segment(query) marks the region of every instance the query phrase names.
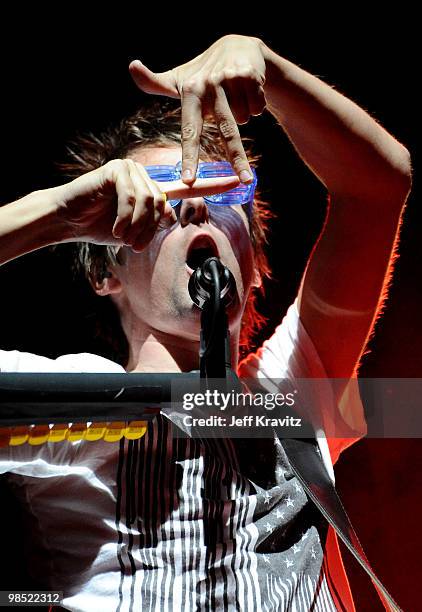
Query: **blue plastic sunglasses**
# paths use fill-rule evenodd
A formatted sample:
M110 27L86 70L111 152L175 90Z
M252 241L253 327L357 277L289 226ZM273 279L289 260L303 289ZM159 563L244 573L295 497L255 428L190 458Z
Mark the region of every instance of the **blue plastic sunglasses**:
M252 167L253 181L249 184L245 184L241 183L234 189L218 194L203 197L207 204L221 206L246 205L248 217L251 218L252 214L253 201L257 183L256 171ZM199 163L196 178L212 178L236 175L233 169L230 162L220 161L218 162L203 162ZM181 179L182 162L175 165L160 165L144 166L150 178L158 182L163 181L173 181ZM173 208L181 203L182 199L167 200Z

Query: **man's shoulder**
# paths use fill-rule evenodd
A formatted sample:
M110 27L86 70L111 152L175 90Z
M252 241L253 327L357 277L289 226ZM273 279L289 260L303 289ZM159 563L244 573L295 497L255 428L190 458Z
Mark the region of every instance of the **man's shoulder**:
M23 352L15 350L8 351L0 350L0 371L7 372L105 372L116 373L125 372L124 368L120 365L110 360L98 355L90 353L84 353L66 354L53 359L33 353Z
M300 344L304 352L308 347L308 339L306 334L300 321L297 303L296 299L290 306L282 320L276 327L273 333L263 343L256 351L251 353L245 357L239 365L238 371L240 376L251 376L254 372L264 369L267 376L271 376L271 372L276 378L281 378L287 374L286 370L292 367L292 360Z

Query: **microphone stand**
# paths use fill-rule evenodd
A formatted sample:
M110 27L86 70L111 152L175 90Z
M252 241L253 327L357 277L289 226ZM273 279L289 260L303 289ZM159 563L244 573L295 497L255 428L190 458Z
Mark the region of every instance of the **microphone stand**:
M230 305L235 297L236 289L234 277L228 269L222 265L218 257L210 257L192 274L189 283L189 292L193 301L201 310L201 324L199 357L200 361L200 377L204 379L212 378L225 379L231 375L230 336L226 311L226 307Z

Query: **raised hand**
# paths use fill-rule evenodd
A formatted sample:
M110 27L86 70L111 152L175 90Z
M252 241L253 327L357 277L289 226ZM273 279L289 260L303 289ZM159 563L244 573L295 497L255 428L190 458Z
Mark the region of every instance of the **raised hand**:
M199 158L199 146L204 118L212 116L217 124L227 152L227 156L240 180L248 184L252 179L249 164L241 140L237 124L245 124L251 116L262 114L266 103L264 93L265 73L266 67L263 52L263 43L257 38L234 35L229 35L220 39L203 53L187 63L162 73L154 73L138 60L132 62L129 68L135 82L140 89L147 93L168 96L181 99L182 109L182 180L187 184L193 184Z
M163 182L157 183L151 180L142 165L130 159L116 159L95 170L81 176L67 184L50 190L58 204L59 215L70 230L70 241L85 241L100 244L131 246L137 252L143 250L153 238L159 224L170 225L176 222L176 214L166 199L183 199L216 194L235 188L239 183L238 177L234 176L195 180L195 184L187 185L180 180L171 182Z

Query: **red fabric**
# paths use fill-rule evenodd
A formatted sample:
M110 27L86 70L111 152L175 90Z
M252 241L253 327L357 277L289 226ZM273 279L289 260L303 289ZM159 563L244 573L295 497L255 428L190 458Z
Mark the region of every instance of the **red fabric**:
M329 526L324 553L324 567L327 579L328 586L336 606L339 611L345 610L348 612L355 612L355 608L351 591L340 552L336 533L333 528Z
M326 573L329 590L339 611L355 612L355 607L349 583L341 555L335 530L329 525L324 553L324 568ZM335 464L343 450L359 440L359 438L348 438L344 439L336 438L328 438L327 440L333 465Z

